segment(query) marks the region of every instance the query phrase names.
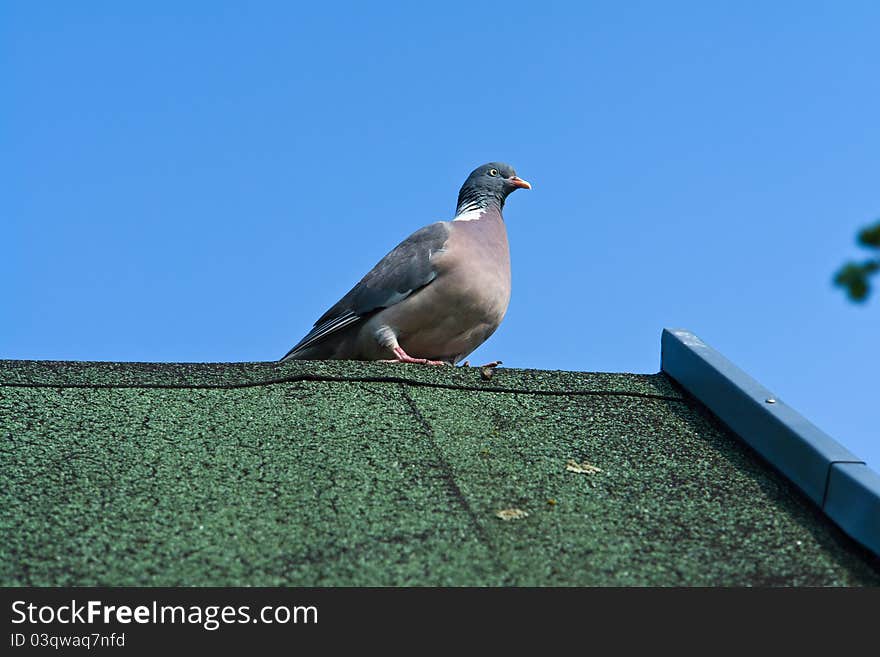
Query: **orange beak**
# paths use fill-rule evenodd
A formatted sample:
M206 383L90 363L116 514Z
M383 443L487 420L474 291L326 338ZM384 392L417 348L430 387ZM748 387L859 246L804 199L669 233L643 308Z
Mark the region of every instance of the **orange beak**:
M516 176L512 176L506 180L516 188L531 189L531 184L527 181L520 178Z

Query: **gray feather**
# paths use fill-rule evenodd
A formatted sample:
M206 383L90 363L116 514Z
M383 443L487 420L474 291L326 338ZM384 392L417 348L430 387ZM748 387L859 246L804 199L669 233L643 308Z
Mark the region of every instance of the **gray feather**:
M443 250L449 236L449 228L447 222L438 222L420 229L404 240L383 258L338 302L319 318L312 329L282 360L286 359L349 326L371 315L378 310L400 303L415 291L431 283L437 275L431 261L432 255Z

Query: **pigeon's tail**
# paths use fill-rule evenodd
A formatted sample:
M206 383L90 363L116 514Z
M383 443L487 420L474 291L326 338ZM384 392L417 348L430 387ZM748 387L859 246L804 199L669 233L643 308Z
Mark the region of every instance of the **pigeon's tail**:
M316 336L320 326L314 329L287 353L279 362L294 360L316 360L349 359L356 357L352 352L352 338L361 327L363 318L356 318L351 323L338 327L334 331L324 332Z
M304 347L294 348L278 361L281 362L296 360L326 360L334 358L336 350L326 343L320 343Z
M296 360L321 360L320 356L314 356L310 355L311 349L304 349L302 350L290 351L278 361L281 362Z

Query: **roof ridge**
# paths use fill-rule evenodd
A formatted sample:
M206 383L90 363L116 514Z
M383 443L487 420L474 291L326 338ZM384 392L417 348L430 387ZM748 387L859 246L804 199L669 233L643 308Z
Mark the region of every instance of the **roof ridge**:
M288 363L134 363L55 361L0 361L0 387L122 389L142 388L189 389L239 389L298 382L384 383L473 392L516 393L555 396L626 396L682 401L686 395L664 374L599 373L499 368L489 373L478 367L433 367L383 364L355 361L292 361Z
M685 396L618 390L552 390L491 386L472 386L424 381L392 376L343 376L299 374L257 381L246 381L235 383L141 383L129 384L95 383L5 382L0 382L0 387L43 388L62 389L67 388L112 389L235 389L257 387L289 383L308 382L384 383L410 385L416 387L423 387L465 391L554 396L622 396L685 402Z

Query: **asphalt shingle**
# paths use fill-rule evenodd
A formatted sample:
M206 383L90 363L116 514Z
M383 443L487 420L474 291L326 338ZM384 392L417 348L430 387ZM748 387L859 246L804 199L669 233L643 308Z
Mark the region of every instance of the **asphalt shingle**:
M880 585L878 561L837 529L800 493L664 375L600 374L499 369L486 381L476 368L431 368L369 363L205 364L57 363L0 361L0 502L1 508L0 583L7 585L536 585ZM497 514L516 509L525 513L506 521Z

